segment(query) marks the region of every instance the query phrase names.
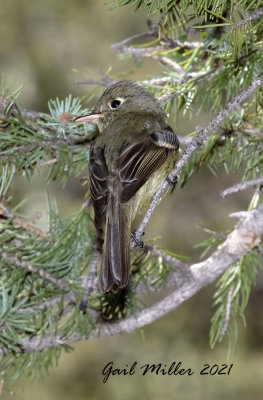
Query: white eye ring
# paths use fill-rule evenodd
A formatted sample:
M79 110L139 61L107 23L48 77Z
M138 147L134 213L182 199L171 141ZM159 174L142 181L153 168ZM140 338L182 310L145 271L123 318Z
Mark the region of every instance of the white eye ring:
M123 98L117 98L115 99L109 103L109 107L112 109L116 109L117 108L123 103L125 99Z

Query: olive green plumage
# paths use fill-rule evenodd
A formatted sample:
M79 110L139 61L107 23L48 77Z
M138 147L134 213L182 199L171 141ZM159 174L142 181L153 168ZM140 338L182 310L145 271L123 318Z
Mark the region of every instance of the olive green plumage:
M78 118L77 121L94 123L97 127L97 134L91 145L90 154L90 186L92 202L95 214L95 225L100 238L104 233L104 239L100 277L100 289L104 292L111 291L115 292L120 288L125 287L128 283L130 264L130 244L131 222L137 212L146 207L155 191L167 175L174 164L175 156L179 146L178 140L171 127L167 125L167 118L157 100L142 87L130 81L119 81L107 89L98 100L94 110L90 115Z

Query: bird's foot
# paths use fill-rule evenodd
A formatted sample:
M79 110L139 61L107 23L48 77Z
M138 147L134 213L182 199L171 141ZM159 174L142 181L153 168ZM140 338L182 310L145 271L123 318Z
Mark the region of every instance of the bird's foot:
M178 177L176 176L172 177L172 179L168 176L166 179L168 183L171 187L171 195L175 189L176 186L178 182Z
M144 247L144 242L139 238L136 230L132 232L131 233L131 237L135 245L135 247L139 247L142 248ZM143 234L144 236L144 231Z
M175 187L177 185L178 181L178 176L175 176L171 178L168 176L166 179L169 185Z

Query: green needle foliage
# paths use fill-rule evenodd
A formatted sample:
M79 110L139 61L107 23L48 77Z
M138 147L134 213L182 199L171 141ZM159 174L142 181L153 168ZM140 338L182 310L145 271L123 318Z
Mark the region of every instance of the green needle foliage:
M89 111L81 107L80 99L69 96L64 100L54 99L49 102L49 114L20 109L16 100L22 90L7 86L2 78L0 85L0 264L1 271L0 324L0 345L1 365L3 370L8 368L13 380L25 373L32 375L43 375L50 365L57 362L63 348L68 352L67 338L88 338L103 320L108 323L125 318L143 308L136 291L140 283L148 284L150 279L156 289L162 288L173 270L165 257L155 257L137 250L132 253L131 284L117 295L102 295L92 288L88 301L87 313L81 313L78 308L81 301L85 278L92 263L95 234L90 210L87 204L64 220L60 218L56 205L47 200L49 215L49 228L44 233L29 223L18 214L18 206L11 210L9 197L14 179L18 174L29 180L45 167L47 182L56 181L66 185L70 177L79 179L87 175L89 156L89 145L94 133L91 125L74 123L74 116L85 114ZM164 72L159 76L151 76L142 82L160 100L175 125L180 112L190 117L199 112L209 110L215 113L263 72L263 1L191 0L174 1L162 0L111 0L108 4L110 8L128 5L135 11L144 6L149 14L158 15L159 23L155 26L150 26L148 36L154 36L147 42L133 45L131 40L114 47L122 59L133 56L136 61L151 58L153 63L160 62ZM224 165L227 174L238 170L246 180L263 176L263 90L260 86L243 104L238 107L210 137L204 148L195 151L183 168L181 175L181 186L185 185L200 168L206 167L216 175L218 167ZM211 326L210 342L212 347L228 333L232 350L236 342L238 318L244 319L245 310L260 262L260 246L256 246L227 270L220 279L214 298L215 312ZM42 339L53 337L58 335L65 340L61 346L45 348L36 352L28 343L35 338L39 344ZM209 232L209 238L198 246L205 248L203 255L209 253L224 240L228 233ZM256 186L250 209L262 202L261 188ZM163 254L172 257L179 257L164 249Z
M214 306L218 307L212 319L212 322L210 334L210 343L213 348L218 341L221 341L227 331L229 339L229 351L231 355L234 350L237 339L238 331L238 316L242 319L245 325L245 310L248 303L252 285L256 283L256 276L261 262L258 251L251 251L248 255L242 258L238 264L234 264L229 268L227 270L218 282L218 288L214 296Z

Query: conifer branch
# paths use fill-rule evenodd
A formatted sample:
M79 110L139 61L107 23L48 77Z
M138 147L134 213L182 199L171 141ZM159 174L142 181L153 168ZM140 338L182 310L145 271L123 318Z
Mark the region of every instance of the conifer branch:
M227 268L239 260L246 254L259 245L261 236L263 233L263 204L250 211L242 213L241 217L236 226L223 243L216 249L214 253L205 260L199 263L193 264L189 267L189 274L183 274L172 273L169 279L173 282L173 291L163 299L151 306L124 320L111 323L101 322L98 328L94 329L89 336L89 339L127 333L143 327L155 321L175 309L181 304L202 289L220 277ZM41 337L22 338L20 342L20 346L21 351L28 353L42 350L56 346L60 346L87 339L81 333L77 332L65 338L62 331L55 334L48 334Z
M143 249L142 249L147 255L148 251L153 257L159 257L166 261L170 266L174 267L176 271L180 271L179 272L184 274L189 272L189 266L176 258L152 246L148 245L144 245Z
M95 245L92 257L89 268L89 272L83 284L84 290L79 308L81 311L86 312L88 298L91 293L93 289L96 276L97 272L97 266L100 254L98 248L97 249Z
M11 110L9 110L8 115L5 111L6 107L7 107L8 103L7 99L3 96L0 96L0 118L5 118L13 112L16 114L18 113L18 109L17 108L15 104L11 107ZM38 121L42 118L44 114L40 112L33 110L26 109L23 109L19 110L19 112L22 116L22 117L27 118Z
M144 85L157 85L161 86L166 85L166 84L171 82L172 80L173 79L169 76L164 76L166 77L154 78L150 79L146 79L141 82Z
M164 51L173 49L177 48L182 48L195 49L203 46L203 42L192 41L194 42L187 41L183 42L178 40L174 40L170 38L162 40L162 44L161 45L142 48L136 47L132 47L128 45L133 41L147 36L153 36L158 37L158 27L155 27L147 32L131 36L132 37L127 38L120 42L111 45L112 49L117 53L124 53L131 54L133 57L138 59L147 57L150 55L156 54Z
M184 83L191 79L196 79L196 83L199 84L212 78L217 75L224 70L224 66L219 67L214 71L209 73L207 70L202 70L195 72L190 72L186 73L180 65L171 59L167 57L157 55L152 57L154 59L158 61L162 62L168 66L172 67L172 69L180 75L183 83ZM108 87L117 82L104 73L102 79L98 80L90 79L78 79L74 81L78 84L98 85L104 87ZM165 77L146 79L137 83L144 85L154 85L163 86L172 83L174 76L165 76ZM169 100L182 91L167 92L158 98L159 102L163 103Z
M202 70L195 72L190 72L186 73L185 71L181 72L180 79L181 83L185 83L192 79L194 79L197 81L195 83L198 85L202 83L211 79L220 73L225 68L222 66L210 73L206 71ZM158 98L158 102L159 101L161 105L171 100L176 96L185 91L183 90L185 89L180 89L178 90L174 90L170 91L168 90ZM165 77L166 80L164 80L158 83L158 80L156 83L154 79L153 80L145 81L141 82L144 84L155 84L164 85L168 83L172 83L173 79L172 75L171 77ZM178 69L177 72L179 71Z
M89 79L79 79L75 80L75 83L80 84L97 85L105 87L108 87L117 82L115 81L117 80L112 79L106 74L102 72L100 72L100 75L103 77L99 80Z
M9 264L14 266L25 270L29 272L35 273L41 277L42 278L50 282L56 287L62 291L66 291L67 292L71 290L70 286L66 283L64 282L60 279L56 278L46 271L40 268L39 268L28 262L23 260L19 260L17 257L12 254L8 254L8 252L4 251L3 251L0 256L3 260Z
M263 177L259 177L254 179L236 184L226 189L225 189L220 193L223 198L229 195L230 194L236 193L247 189L251 187L252 186L258 185L262 185L263 183Z
M162 53L168 50L175 49L178 47L195 49L204 45L198 42L190 42L182 42L175 40L170 39L162 41L160 45L155 46L143 47L131 47L126 44L130 43L134 38L133 36L111 46L114 51L118 53L124 53L129 54L136 59L149 58L149 57L164 64L168 66L180 76L184 81L201 76L205 75L205 72L202 71L186 73L183 68L174 60L159 53Z
M26 231L30 233L40 237L47 238L49 235L43 231L24 220L20 218L14 216L11 210L6 207L3 202L0 201L0 218L3 217L1 218L7 219L12 221L13 225L16 225L20 227Z
M168 66L172 68L178 75L183 76L185 75L185 72L183 68L175 61L170 58L160 55L156 55L152 56L152 59L156 60L163 63L163 64Z
M159 33L159 29L157 25L151 25L150 29L147 31L135 34L123 40L122 41L112 45L112 47L121 48L126 46L127 44L139 39L141 39L149 36L152 37L158 37Z
M251 95L256 88L263 84L263 75L260 75L252 81L248 87L244 89L237 95L226 105L224 109L219 112L204 129L200 130L193 138L190 144L186 148L181 157L176 164L174 169L169 173L168 177L170 181L173 181L175 177L179 174L182 168L196 149L204 147L208 140L211 134L222 124L235 108L242 104L243 101ZM136 234L137 238L141 237L153 213L161 198L169 187L167 179L159 188L154 197L139 226L136 230Z
M50 166L57 163L58 162L58 158L52 158L54 159L44 160L43 160L39 162L39 166L42 167Z
M263 7L261 7L253 13L249 15L243 19L234 24L230 26L230 29L235 29L240 27L252 21L260 18L263 14Z
M204 44L203 42L193 41L182 41L169 38L169 40L173 45L175 47L190 49L194 49L201 48L205 45Z
M46 351L31 357L21 353L33 353L56 346L63 346L77 341L129 332L147 325L173 310L200 290L223 275L215 297L215 304L219 305L211 328L214 338L212 345L234 325L236 316L242 315L248 300L251 287L255 280L258 266L262 262L260 246L263 229L263 204L247 212L237 212L229 215L239 221L229 235L205 230L211 236L201 244L214 251L206 260L188 265L169 253L150 245L144 246L132 269L130 287L116 294L102 295L96 292L97 285L96 268L101 248L95 244L91 258L93 229L90 215L81 208L79 212L61 221L55 207L50 207L50 227L53 236L34 227L34 220L21 218L0 202L0 241L2 245L1 310L2 317L0 355L7 355L7 363L16 370L16 376L24 372L29 364L34 373L49 365L60 351ZM238 2L232 11L228 11L226 23L218 24L211 21L199 27L207 33L201 42L190 42L186 35L193 33L193 23L199 23L209 12L204 1L198 1L198 6L187 0L182 9L179 3L165 10L159 2L118 0L118 4L143 5L160 12L160 23L154 26L149 23L147 32L139 33L112 45L113 51L140 60L146 59L161 63L165 75L142 80L141 85L149 85L161 104L166 103L165 111L176 116L180 112L191 112L194 102L202 112L207 104L214 110L221 109L222 101L246 86L204 129L198 129L195 137L179 137L180 144L185 150L168 178L172 182L184 166L184 182L202 165L208 164L213 168L222 163L230 170L245 165L244 180L259 173L262 150L262 106L260 96L249 97L255 88L263 84L262 75L252 81L256 74L262 74L263 57L260 49L261 39L263 7L254 12L245 12L257 6ZM80 99L69 96L64 100L49 100L49 114L19 108L16 103L20 90L5 85L2 79L0 99L0 123L1 141L0 148L1 192L5 197L16 173L31 177L39 167L48 167L50 180L62 179L65 184L69 176L79 176L86 170L88 163L88 145L93 133L88 125L80 127L74 124L74 116L88 111L81 108ZM162 196L169 186L166 180L156 194L137 231L138 241ZM138 296L157 289L160 301L136 313L134 309L139 303ZM256 195L260 192L263 178L259 177L224 190L223 196L258 185ZM117 81L106 74L100 73L100 80L82 79L76 82L108 87ZM220 0L217 10L210 6L211 14L225 20L226 0ZM240 22L234 23L235 15L246 15ZM89 272L84 278L83 272L88 262ZM88 311L85 315L79 311L78 306L85 312L88 299ZM213 134L223 122L223 128ZM125 308L131 310L126 318ZM247 99L243 109L240 103ZM82 205L88 207L90 199ZM179 41L176 36L188 39ZM235 108L239 108L237 112L230 115ZM253 196L258 202L261 196ZM185 13L189 6L192 12ZM80 304L82 289L84 293Z
M26 308L26 311L39 311L43 310L48 309L60 304L63 298L64 304L65 304L68 302L70 302L74 304L74 308L76 304L76 297L74 293L72 292L68 294L64 296L65 295L60 295L47 299L40 303Z
M219 333L219 336L222 337L224 336L226 332L230 321L231 313L231 307L233 291L233 286L232 286L229 291L228 293L226 306L225 313L225 317L223 325Z

